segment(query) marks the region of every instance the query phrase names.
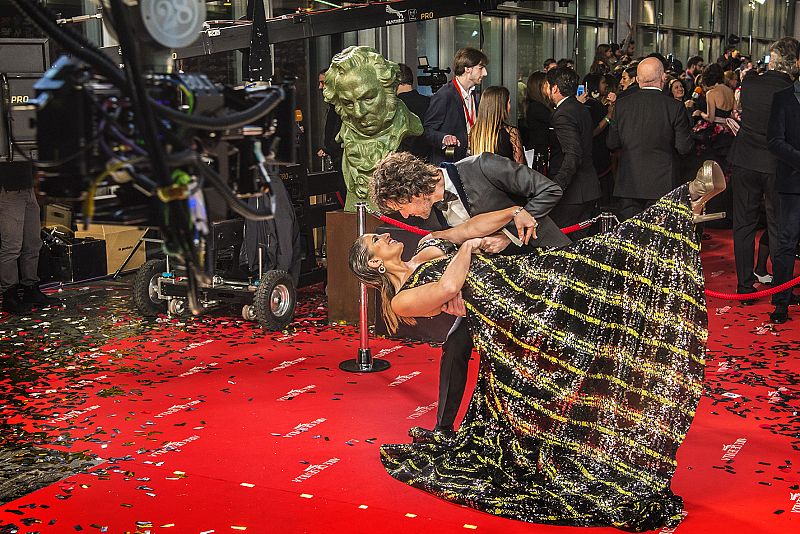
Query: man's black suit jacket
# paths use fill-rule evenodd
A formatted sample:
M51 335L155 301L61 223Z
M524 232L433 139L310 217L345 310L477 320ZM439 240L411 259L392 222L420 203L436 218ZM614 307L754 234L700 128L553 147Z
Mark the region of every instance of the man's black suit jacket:
M419 117L420 121L424 120L428 108L430 103L430 97L420 94L415 88L413 90L398 94L398 98L404 102L410 111ZM401 143L400 149L411 153L421 159L428 159L430 148L424 134L414 137L405 137Z
M728 158L731 163L742 168L766 174L774 174L776 170L777 160L767 147L767 130L774 93L793 84L791 78L788 74L777 71L768 71L762 75L747 75L741 84L740 99L742 109L740 130L734 139Z
M558 142L551 147L549 175L564 191L560 204L582 204L598 199L601 195L600 185L592 160L593 128L589 109L573 97L568 97L556 108L551 117L551 124Z
M793 85L774 94L767 133L768 145L770 151L777 156L778 160L776 174L775 188L778 193L793 194L800 194L800 100L800 81L796 81Z
M471 216L507 208L511 206L523 206L538 221L537 239L530 242L529 247L557 247L570 244L571 240L558 228L548 215L562 196L562 190L558 185L541 174L524 165L518 164L505 157L490 153L482 154L465 158L453 164L444 164L464 206ZM517 235L517 231L512 221L507 227L513 235ZM505 252L513 252L513 243Z
M616 103L615 118L609 130L607 145L610 150L621 149L618 172L613 195L617 197L639 199L658 199L673 189L673 184L679 182L680 168L679 154L688 154L694 146L684 105L657 89L641 88L639 90Z
M429 106L423 121L424 134L431 149L430 162L436 164L445 160L442 142L445 135L455 135L461 145L455 148L455 162L467 156L468 142L467 125L463 103L459 90L452 81L442 87L431 97ZM474 109L477 110L479 99L477 95L473 90Z

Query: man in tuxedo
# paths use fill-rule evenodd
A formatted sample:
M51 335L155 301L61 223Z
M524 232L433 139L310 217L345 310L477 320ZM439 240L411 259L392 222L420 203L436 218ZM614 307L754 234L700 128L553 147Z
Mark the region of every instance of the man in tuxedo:
M800 78L790 86L774 94L767 131L768 148L777 158L775 189L779 198L778 223L779 232L777 246L773 256L773 283L777 286L792 279L796 256L796 251L800 237ZM773 323L782 323L788 320L788 306L793 298L791 288L772 296L772 302L776 309L769 315ZM796 60L794 72L800 71L800 60Z
M753 293L756 276L754 272L755 240L762 198L766 209L767 230L773 253L778 241L778 232L776 213L778 199L775 190L776 156L770 152L767 146L767 128L773 96L778 91L792 85L791 75L798 57L798 41L788 36L774 43L770 48L771 58L768 71L759 76L748 76L741 83L741 124L728 156L732 167L731 188L733 208L733 230L734 252L738 284L737 293ZM768 273L758 273L762 276Z
M636 69L640 90L623 99L616 100L615 119L611 121L607 142L608 148L612 150L620 149L619 167L613 196L619 197L619 219L625 220L636 215L673 189L673 185L685 177L679 177L680 162L677 156L688 154L694 146L690 133L688 117L682 104L661 92L665 77L662 62L654 56L643 60Z
M461 48L454 57L454 79L449 83L444 85L433 95L423 121L424 134L431 149L430 162L437 164L445 160L457 161L466 157L468 146L468 135L476 116L479 99L474 90L487 74L488 57L482 52L472 48ZM451 157L447 157L445 150L450 148L455 154Z
M347 190L342 173L342 166L343 150L341 144L335 139L342 125L341 119L332 104L327 104L327 108L324 126L323 137L323 145L317 149L317 156L321 158L329 155L331 162L332 170L338 173L336 188L340 203L344 206L344 200L347 194ZM318 86L320 93L325 89L326 69L319 71Z
M399 63L400 77L397 92L398 98L404 102L410 111L416 115L422 120L425 116L430 103L430 97L420 94L414 87L414 78L412 70L407 64ZM427 159L430 149L424 134L416 137L407 137L402 140L400 149L409 152L422 159Z
M377 166L370 185L370 194L382 212L398 212L404 217L414 216L426 219L433 213L441 222L443 227L454 226L467 220L474 215L519 206L519 211L505 231L486 238L483 249L487 252L521 252L524 248L561 246L571 243L547 215L561 197L562 191L558 185L539 173L496 154L486 153L466 158L456 163L443 163L441 167L430 165L407 153L397 153L386 156ZM446 440L453 436L453 425L465 390L468 365L473 346L466 322L460 316L452 327L442 348L437 423L433 431L414 426L408 434L417 441ZM443 311L456 315L466 315L461 298L445 306ZM523 248L511 244L512 237L523 244Z
M563 196L549 215L561 229L591 218L595 213L595 202L601 195L600 185L592 159L593 127L589 109L575 98L579 79L578 75L572 68L558 67L547 73L547 79L550 89L550 98L556 108L551 117L551 124L557 141L551 148L549 175L563 189ZM574 234L576 240L584 236L585 229Z

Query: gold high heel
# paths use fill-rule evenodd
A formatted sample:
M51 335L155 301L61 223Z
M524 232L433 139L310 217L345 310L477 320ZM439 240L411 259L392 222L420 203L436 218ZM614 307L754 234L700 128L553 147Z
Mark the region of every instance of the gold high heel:
M723 218L727 215L724 212L705 214L705 205L712 198L726 189L726 181L721 166L712 160L708 160L703 163L702 167L698 172L694 180L690 182L688 187L691 199L691 207L693 214L693 223L695 224Z

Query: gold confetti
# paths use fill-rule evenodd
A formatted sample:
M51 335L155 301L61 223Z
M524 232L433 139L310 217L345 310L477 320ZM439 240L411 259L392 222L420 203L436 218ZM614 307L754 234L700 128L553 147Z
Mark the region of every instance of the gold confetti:
M416 514L410 513L406 513L405 516L411 518L416 518L417 516Z
M240 483L240 485L244 487L251 488L255 486L254 484L245 482Z
M309 494L300 494L300 497L304 498L309 499L313 498L313 495Z
M368 509L368 506L363 504L358 507L360 509Z
M247 527L245 526L231 526L232 529L236 530L240 530L242 531L247 530Z
M160 525L160 528L170 528L175 526L175 524L173 523L170 523L166 524Z
M468 524L464 524L463 527L463 528L468 529L476 530L478 527L475 525Z

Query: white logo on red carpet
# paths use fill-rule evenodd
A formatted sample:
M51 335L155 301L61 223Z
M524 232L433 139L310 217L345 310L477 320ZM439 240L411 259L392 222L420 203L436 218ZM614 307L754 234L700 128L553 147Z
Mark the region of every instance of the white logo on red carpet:
M312 384L299 389L294 389L289 391L283 396L277 399L279 401L284 401L289 400L309 391L313 390L316 386Z
M198 440L200 437L197 435L193 435L179 441L175 441L169 442L164 445L158 449L154 451L147 456L151 457L155 457L166 454L172 452L180 452L181 448L182 447L191 442Z
M318 474L324 470L339 462L341 460L338 458L332 458L320 464L314 464L307 467L302 474L291 480L297 483L302 482Z
M421 374L421 371L414 371L406 375L400 375L396 377L394 381L389 384L389 388L390 387L396 386L408 381Z
M306 360L306 357L301 357L291 361L284 361L279 365L271 369L269 372L274 372L279 371Z
M790 493L790 500L795 502L791 510L792 513L800 513L800 493Z
M202 346L213 342L215 340L213 339L208 339L198 342L192 343L183 348L178 350L177 352L179 353L183 353Z
M194 400L184 404L171 406L169 409L154 416L154 418L161 418L173 414L191 407L200 403L200 400Z
M406 419L416 419L424 415L437 408L438 404L438 401L430 404L426 406L420 406L415 409Z
M72 410L63 415L50 420L48 423L54 423L61 422L65 421L69 419L73 419L79 416L99 408L99 405L92 405L83 410Z
M726 453L722 456L722 460L727 461L732 461L742 448L747 441L745 438L739 438L732 444L723 445L723 450Z
M376 357L380 358L399 350L404 347L402 346L404 345L399 345L392 347L383 349L379 351L376 355Z
M294 437L311 429L327 420L326 418L319 418L315 420L308 423L302 423L295 426L293 430L286 434L281 437L290 438Z
M284 335L275 339L275 341L287 341L297 336L298 335L297 333L293 333L293 334Z
M769 403L774 403L778 402L782 400L782 394L789 390L785 387L781 386L776 390L772 391L768 391Z
M206 370L216 367L219 363L213 362L207 365L196 366L191 368L187 371L178 375L180 377L184 377L192 375L200 372Z

